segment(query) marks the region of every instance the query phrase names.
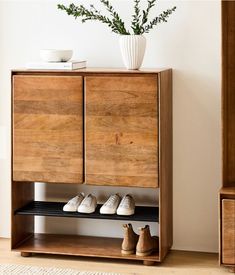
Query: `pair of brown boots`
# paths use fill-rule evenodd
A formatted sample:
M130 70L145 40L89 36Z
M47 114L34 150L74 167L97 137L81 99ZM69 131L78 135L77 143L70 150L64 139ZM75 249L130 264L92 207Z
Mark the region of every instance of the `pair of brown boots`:
M121 252L126 255L135 254L135 252L137 256L147 256L151 254L154 251L158 250L159 241L157 236L152 237L150 233L149 225L147 225L143 228L140 229L140 235L136 234L133 229L131 224L125 224L123 225L124 231L124 238L122 244L122 248Z

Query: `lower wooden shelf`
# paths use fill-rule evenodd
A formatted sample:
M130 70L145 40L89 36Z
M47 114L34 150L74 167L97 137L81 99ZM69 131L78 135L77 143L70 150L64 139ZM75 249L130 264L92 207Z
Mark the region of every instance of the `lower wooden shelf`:
M149 256L145 257L141 257L134 255L121 255L121 247L122 239L117 238L97 237L72 235L38 234L34 234L29 238L27 239L19 245L13 248L13 251L27 252L32 253L54 254L80 256L110 258L117 259L140 260L144 261L157 262L159 261L159 256L158 252L155 252Z

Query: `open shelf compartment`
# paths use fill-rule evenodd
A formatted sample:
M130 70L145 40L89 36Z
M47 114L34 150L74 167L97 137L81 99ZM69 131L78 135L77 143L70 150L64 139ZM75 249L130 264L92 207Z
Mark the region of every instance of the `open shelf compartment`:
M120 216L115 214L113 215L103 215L99 213L100 207L103 205L99 204L97 207L95 212L90 214L84 214L76 212L67 212L63 211L63 207L66 203L58 202L32 201L21 208L16 210L14 214L17 215L22 215L45 216L61 217L84 218L98 219L117 220L139 221L152 222L159 222L159 217L158 213L159 213L158 207L136 206L135 210L135 214L131 216Z
M68 235L42 234L34 234L29 238L27 239L19 245L13 248L14 251L33 253L55 254L66 255L82 256L93 257L97 257L119 259L124 259L139 260L159 262L159 252L154 252L149 256L141 257L134 255L121 255L121 247L122 239L116 238L99 237Z

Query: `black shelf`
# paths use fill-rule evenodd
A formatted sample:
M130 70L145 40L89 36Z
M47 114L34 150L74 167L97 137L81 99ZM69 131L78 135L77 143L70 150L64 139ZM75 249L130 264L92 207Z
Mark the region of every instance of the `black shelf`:
M103 215L99 213L99 210L102 205L100 203L97 207L95 212L90 214L84 214L76 212L64 212L63 207L66 203L58 202L49 202L37 201L33 201L21 208L15 211L14 215L23 215L46 216L61 217L84 218L96 219L117 220L141 221L152 222L159 222L159 214L158 207L136 206L135 210L135 214L131 216L122 216L114 214L115 215Z

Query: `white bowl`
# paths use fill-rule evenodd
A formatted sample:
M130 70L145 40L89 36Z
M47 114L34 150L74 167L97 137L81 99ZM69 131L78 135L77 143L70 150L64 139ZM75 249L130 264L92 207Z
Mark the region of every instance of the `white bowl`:
M42 49L44 50L40 50L40 56L43 61L48 62L66 62L70 60L72 58L73 52L72 50L65 50L47 49Z

